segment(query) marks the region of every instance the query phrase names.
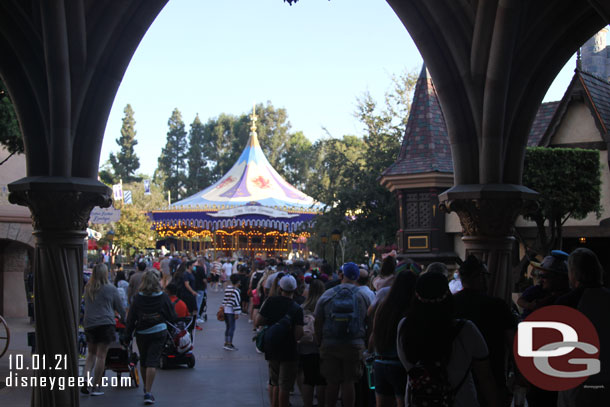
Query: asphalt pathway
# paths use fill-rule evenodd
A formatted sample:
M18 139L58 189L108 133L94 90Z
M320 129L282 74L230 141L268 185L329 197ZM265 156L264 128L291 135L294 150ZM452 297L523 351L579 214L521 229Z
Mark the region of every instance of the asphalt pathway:
M239 351L227 351L223 349L225 323L217 321L215 316L222 299L222 292L208 292L208 321L203 324L203 330L194 332L196 364L191 370L185 366L166 370L158 370L152 391L156 399L156 405L165 406L216 406L220 407L245 406L269 407L269 402L267 390L268 370L263 355L257 353L254 348L252 326L245 314L237 320L234 344ZM8 373L8 354L22 354L28 359L31 351L27 346L27 332L33 330L33 326L23 319L13 319L8 321L12 329L12 338L9 351L0 361L0 406L25 407L30 405L30 389L4 387L4 380ZM96 397L81 395L80 406L91 407L111 407L143 405L143 394L142 387L136 389L107 387L104 395ZM295 388L296 393L291 396L291 406L303 406L300 396ZM116 373L109 371L106 376L112 377Z

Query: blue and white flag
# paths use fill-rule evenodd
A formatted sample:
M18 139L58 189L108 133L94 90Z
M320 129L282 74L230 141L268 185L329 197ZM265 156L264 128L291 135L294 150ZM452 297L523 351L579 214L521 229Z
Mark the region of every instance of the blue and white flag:
M124 204L132 204L132 191L128 190L125 190L124 193Z
M114 200L116 201L121 200L122 202L123 198L123 195L122 184L114 184L112 188L113 188L113 192Z
M145 195L149 195L151 194L150 187L150 180L144 180L144 193Z

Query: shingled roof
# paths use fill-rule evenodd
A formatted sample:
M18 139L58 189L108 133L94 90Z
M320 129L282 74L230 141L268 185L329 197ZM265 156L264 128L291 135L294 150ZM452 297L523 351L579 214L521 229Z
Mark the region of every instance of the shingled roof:
M417 82L404 137L399 155L396 161L383 172L382 176L419 174L432 172L453 174L453 164L446 126L433 82L428 71L424 65ZM528 146L537 146L544 134L560 102L547 102L541 105L532 126L528 140ZM610 105L607 105L608 111L610 118Z
M606 135L610 136L610 82L580 69L576 69L573 77L562 99L559 103L551 120L547 125L542 137L535 145L547 146L559 127L572 101L576 100L584 102L589 109L602 136Z
M608 134L610 127L610 82L584 71L577 70L576 75L579 75L582 82L591 100L593 109L594 109L603 134Z
M416 85L413 100L400 152L397 161L384 171L383 175L402 175L432 172L453 173L453 167L451 153L444 119L433 82L424 64Z
M531 128L527 143L528 147L538 146L550 123L554 115L556 110L560 103L560 101L542 103L537 113Z

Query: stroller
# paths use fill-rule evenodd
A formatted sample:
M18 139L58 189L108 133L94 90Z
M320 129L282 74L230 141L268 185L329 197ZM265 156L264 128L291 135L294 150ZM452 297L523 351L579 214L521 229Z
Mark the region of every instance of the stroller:
M120 322L116 318L116 328L117 332L115 342L111 343L107 353L105 364L105 370L110 370L115 371L119 379L123 373L128 373L131 379L131 387L139 387L139 375L137 366L139 358L138 354L132 350L132 340L125 347L120 344L118 340L119 335L124 331L125 325Z
M195 367L195 357L193 353L193 337L192 332L194 325L194 317L181 318L174 324L167 322L168 328L168 334L166 342L161 355L160 364L160 369L165 369L171 366L186 364L190 368Z

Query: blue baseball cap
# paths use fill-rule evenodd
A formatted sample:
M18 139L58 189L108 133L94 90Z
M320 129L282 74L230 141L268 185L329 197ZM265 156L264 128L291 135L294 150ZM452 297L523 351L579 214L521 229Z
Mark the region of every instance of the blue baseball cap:
M359 269L358 265L352 262L347 262L349 263L345 263L342 267L343 274L347 279L355 281L358 280L360 272Z

